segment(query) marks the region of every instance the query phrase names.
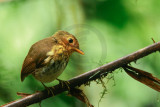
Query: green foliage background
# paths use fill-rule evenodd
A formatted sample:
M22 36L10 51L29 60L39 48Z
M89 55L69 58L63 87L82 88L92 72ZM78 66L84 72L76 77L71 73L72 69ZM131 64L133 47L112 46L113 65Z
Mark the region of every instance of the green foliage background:
M140 0L0 0L0 105L21 98L16 95L16 92L34 93L35 91L44 89L42 85L31 76L27 77L23 83L20 80L20 73L23 61L31 45L39 40L52 35L58 30L65 30L75 35L79 40L81 49L85 52L84 56L74 53L64 73L58 78L65 80L69 79L82 73L124 56L148 45L153 43L151 39L153 37L156 42L160 40L160 0L146 0L148 1ZM160 107L159 99L160 99L159 93L133 79L119 69L113 74L103 79L106 84L107 89L107 93L101 101L99 107L105 107ZM85 105L75 98L67 96L65 92L57 96L47 99L42 102L42 107L84 107ZM158 52L137 61L138 62L132 64L132 65L152 73L158 77L159 77L160 68L159 66L160 56ZM93 81L90 85L82 88L92 104L96 107L98 107L98 102L103 91L102 85ZM55 80L54 82L47 84L49 86L59 83ZM39 107L38 103L30 106L31 107Z

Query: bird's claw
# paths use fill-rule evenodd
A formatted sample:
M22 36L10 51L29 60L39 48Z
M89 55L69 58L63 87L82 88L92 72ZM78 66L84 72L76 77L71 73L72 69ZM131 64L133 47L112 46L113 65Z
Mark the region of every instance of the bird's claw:
M70 83L68 81L64 81L59 79L55 79L58 80L62 87L64 87L66 85L68 90L70 91L70 85L69 87Z
M50 93L54 96L53 90L51 90L55 88L53 87L48 87L46 86L42 83L46 90L47 90L49 96Z

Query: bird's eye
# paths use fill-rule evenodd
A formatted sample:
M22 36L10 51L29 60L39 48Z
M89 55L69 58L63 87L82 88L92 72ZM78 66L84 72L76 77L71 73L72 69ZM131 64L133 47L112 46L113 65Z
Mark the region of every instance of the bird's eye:
M73 43L73 39L71 38L67 40L70 42L68 43Z

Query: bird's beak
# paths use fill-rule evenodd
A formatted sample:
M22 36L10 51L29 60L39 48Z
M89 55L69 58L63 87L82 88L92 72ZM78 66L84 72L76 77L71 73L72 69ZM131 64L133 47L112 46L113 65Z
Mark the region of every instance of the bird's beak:
M83 55L84 55L84 52L81 50L77 48L73 48L73 50Z

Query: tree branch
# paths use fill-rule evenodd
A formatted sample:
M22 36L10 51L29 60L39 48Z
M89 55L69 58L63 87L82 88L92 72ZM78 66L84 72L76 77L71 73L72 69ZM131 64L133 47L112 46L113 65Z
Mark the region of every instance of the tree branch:
M77 86L81 86L82 84L86 84L93 80L95 80L105 76L107 76L108 73L110 73L116 69L117 69L124 66L128 64L152 53L158 51L160 51L160 42L157 42L152 45L148 46L133 53L121 58L117 60L104 65L92 70L75 77L67 81L71 84L68 85L72 88L73 88ZM1 106L10 107L23 107L36 103L41 102L43 100L52 96L52 94L48 94L47 90L42 90L44 91L37 92L33 94L27 96L18 100L11 102L7 104ZM54 95L56 95L62 93L62 92L67 91L67 86L63 86L63 87L59 84L57 85L55 85L53 89Z

